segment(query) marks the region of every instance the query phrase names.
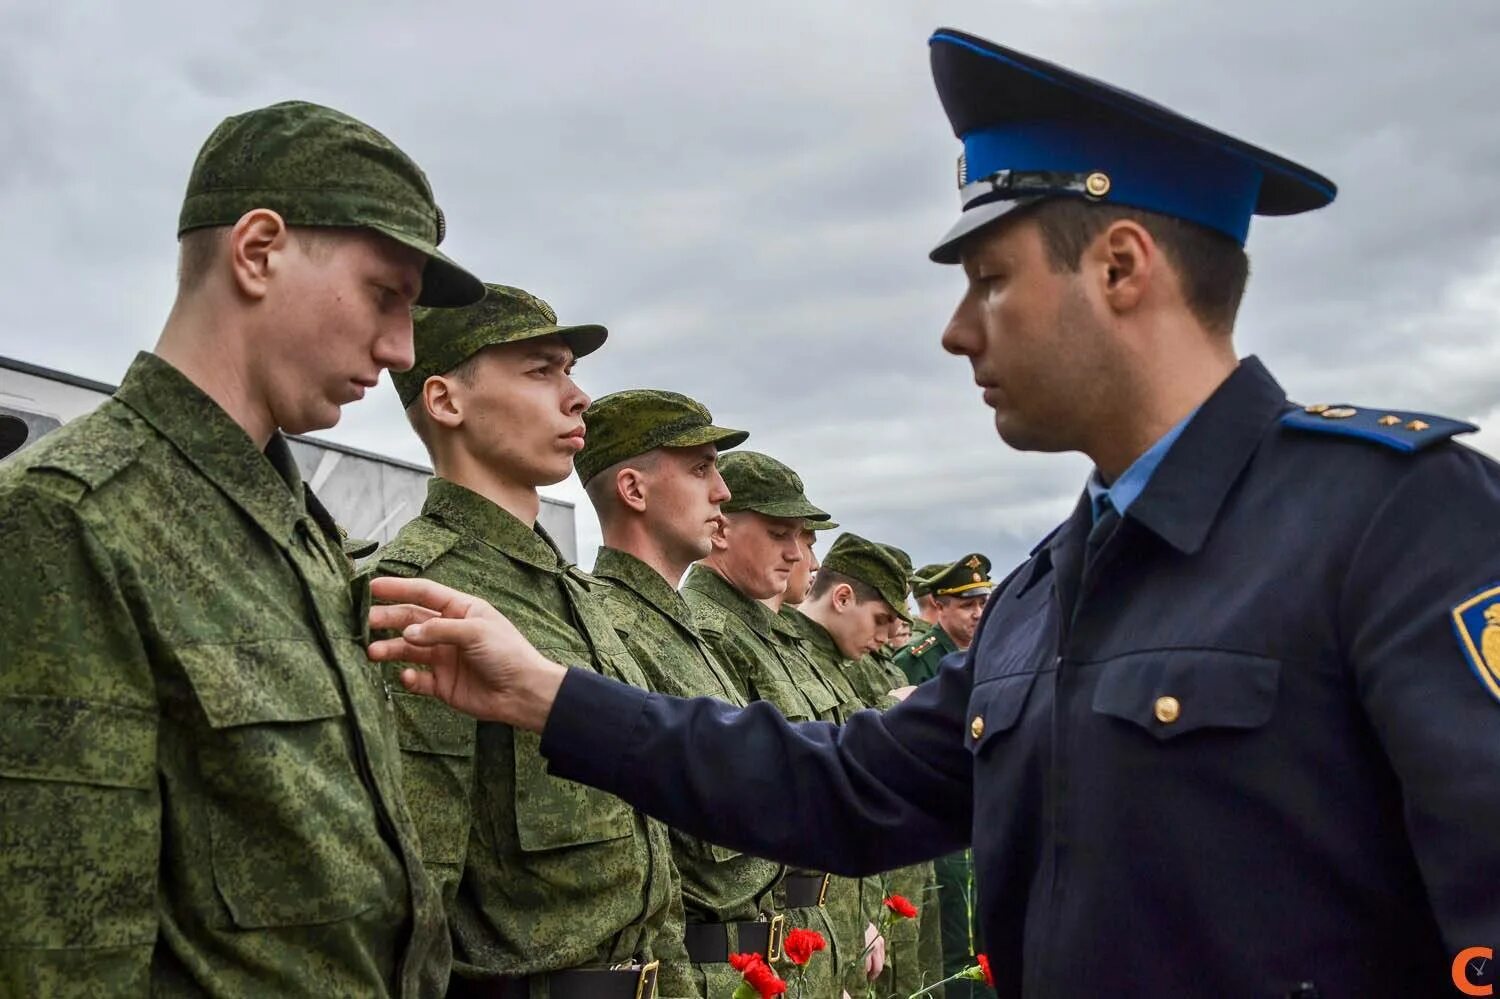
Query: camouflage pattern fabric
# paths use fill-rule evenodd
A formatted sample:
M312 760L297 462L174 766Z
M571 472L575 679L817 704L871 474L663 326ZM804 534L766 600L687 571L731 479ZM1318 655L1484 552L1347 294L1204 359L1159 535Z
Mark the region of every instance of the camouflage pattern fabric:
M680 697L711 697L740 706L746 702L697 630L686 602L655 569L629 553L602 546L592 574L612 585L604 600L615 629L642 669L650 689ZM673 853L681 879L685 916L688 923L722 923L751 921L774 913L772 891L781 882L785 869L779 864L746 855L670 830ZM705 997L730 996L742 977L725 962L694 965L694 972Z
M0 472L0 547L10 582L0 612L0 706L0 814L4 814L0 875L0 995L420 996L442 992L450 955L438 897L417 856L415 828L401 793L392 722L381 675L363 654L369 587L352 573L331 520L306 490L281 437L261 452L223 410L165 361L142 353L114 398L11 460Z
M807 684L808 670L777 636L777 617L760 602L744 596L716 573L698 564L688 571L681 593L703 638L746 699L768 701L792 721L833 720L834 695L817 683L819 709L809 698L815 685ZM803 927L823 933L830 948L809 963L808 996L838 996L835 973L858 949L849 951L850 943L840 939L825 907L787 908L783 890L777 889L777 909L785 913L788 928ZM790 874L821 876L824 872L792 870Z
M480 281L436 249L446 235L446 225L424 172L386 136L347 114L308 102L288 101L229 117L219 124L202 146L194 164L179 217L178 234L205 227L232 226L246 213L259 208L275 211L291 226L365 228L379 233L426 255L420 304L432 306L456 306L477 302L485 293Z
M584 484L604 469L663 447L690 447L713 444L720 453L736 447L749 438L747 432L714 425L710 411L699 402L679 393L652 389L633 389L612 393L592 402L583 416L587 431L585 445L575 458L575 469Z
M416 815L423 857L442 886L454 946L454 976L472 979L661 960L660 996L689 997L696 995L684 950L681 890L665 828L611 795L549 776L538 749L540 736L496 723L476 723L432 699L397 693L395 699L406 792ZM433 478L423 510L379 555L378 573L432 579L483 598L505 613L542 654L555 661L645 687L647 680L611 625L603 603L604 584L566 562L543 530L528 527L494 503L448 480Z
M820 522L829 521L830 515L810 502L806 497L802 480L790 467L763 453L745 450L737 450L719 460L719 470L732 496L720 506L724 513L751 511L770 517L785 518L800 518Z

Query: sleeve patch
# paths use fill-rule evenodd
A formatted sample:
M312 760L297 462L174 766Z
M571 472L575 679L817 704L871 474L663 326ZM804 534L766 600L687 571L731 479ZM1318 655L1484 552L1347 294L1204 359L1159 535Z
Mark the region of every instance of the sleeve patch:
M1460 647L1475 675L1491 696L1500 702L1500 584L1495 584L1476 594L1452 609L1451 616Z

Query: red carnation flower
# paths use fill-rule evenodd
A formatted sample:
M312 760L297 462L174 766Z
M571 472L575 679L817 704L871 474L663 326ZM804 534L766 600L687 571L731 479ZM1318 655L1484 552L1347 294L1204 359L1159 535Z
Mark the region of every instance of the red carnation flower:
M983 973L985 983L989 986L993 988L995 983L989 960L986 955L981 953L976 955L978 963Z
M783 946L783 951L788 960L799 966L806 965L813 953L824 950L827 946L825 938L818 931L802 928L794 928L787 934Z
M786 993L787 983L778 976L759 953L731 954L728 961L736 970L741 972L745 983L754 988L760 999L768 999Z
M911 902L901 895L891 895L884 900L885 907L902 918L910 919L916 917L918 910Z

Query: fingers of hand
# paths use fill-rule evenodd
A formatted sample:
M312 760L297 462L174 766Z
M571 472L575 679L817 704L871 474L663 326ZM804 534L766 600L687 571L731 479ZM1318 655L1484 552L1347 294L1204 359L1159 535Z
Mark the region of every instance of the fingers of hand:
M466 594L428 579L396 577L379 577L371 581L371 593L375 600L398 604L414 604L450 617L462 617L478 605L488 609L489 605Z
M437 679L432 673L411 669L401 671L400 678L402 684L408 692L428 696L435 696L437 689Z
M367 648L367 655L374 662L402 661L427 665L432 665L447 654L447 649L441 646L430 646L413 644L404 638L392 638L373 642Z
M436 611L413 604L378 604L371 607L369 618L371 630L403 630L410 625L422 622L440 616Z

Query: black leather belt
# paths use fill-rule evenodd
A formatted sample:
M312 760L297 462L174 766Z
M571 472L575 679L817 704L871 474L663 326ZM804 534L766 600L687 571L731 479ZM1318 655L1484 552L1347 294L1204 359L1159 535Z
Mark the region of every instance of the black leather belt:
M823 905L825 900L831 875L788 875L784 881L787 908L805 908Z
M447 994L450 999L530 999L533 993L532 984L545 980L547 995L552 999L656 999L658 962L625 969L573 969L530 976L517 976L478 980L453 977Z
M780 960L784 917L778 915L769 920L722 923L706 923L688 924L685 928L685 945L690 960L695 963L723 963L728 961L730 953L759 953L769 962ZM733 926L737 941L731 950L729 930Z

